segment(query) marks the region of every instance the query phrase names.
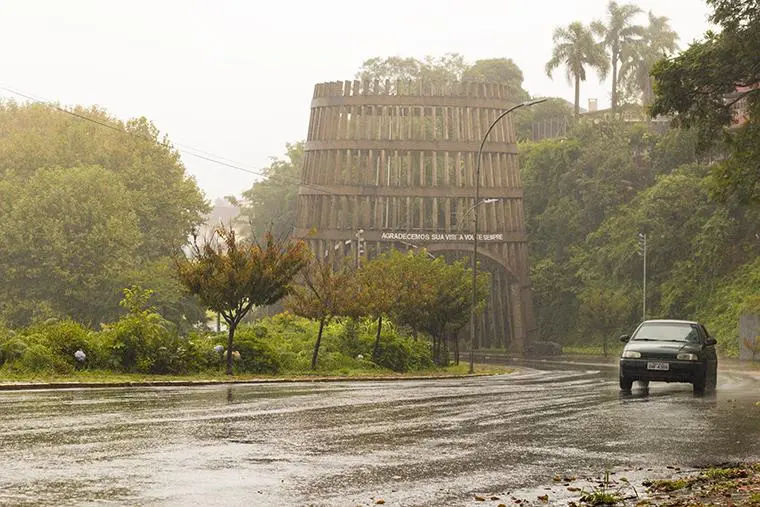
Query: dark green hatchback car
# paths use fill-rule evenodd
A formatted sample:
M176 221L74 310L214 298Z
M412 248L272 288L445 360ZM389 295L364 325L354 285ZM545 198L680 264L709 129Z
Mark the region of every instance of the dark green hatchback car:
M648 320L640 324L632 336L625 335L620 338L626 344L620 359L620 388L625 391L629 391L634 381L639 381L647 385L650 381L679 382L691 383L695 392L702 392L707 388L715 388L717 380L717 356L715 348L716 340L710 336L705 327L698 322L678 320Z

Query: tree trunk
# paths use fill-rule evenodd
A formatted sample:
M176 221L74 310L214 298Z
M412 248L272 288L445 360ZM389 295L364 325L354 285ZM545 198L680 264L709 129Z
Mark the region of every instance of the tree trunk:
M576 119L579 115L580 111L580 76L576 74L575 79L575 93L574 112Z
M228 322L228 338L226 360L226 375L233 375L232 360L232 350L234 334L236 329L237 322Z
M458 331L455 336L455 340L454 344L455 350L455 365L459 365L460 360L459 345L460 338L459 337L460 333Z
M376 338L374 345L372 356L374 362L378 359L380 338L382 326L382 315L378 319Z
M317 338L314 349L313 354L311 365L311 369L314 370L316 369L318 354L322 335L325 322L325 319L321 319Z
M652 84L653 78L647 76L643 93L643 102L645 106L649 106L653 101L653 88ZM647 119L649 119L649 115L647 115Z
M618 97L617 94L617 62L618 56L616 52L613 52L612 57L612 84L611 103L611 107L614 113L617 108Z

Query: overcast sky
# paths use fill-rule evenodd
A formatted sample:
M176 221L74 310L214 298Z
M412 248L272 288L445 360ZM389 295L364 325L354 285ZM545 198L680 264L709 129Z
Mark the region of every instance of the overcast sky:
M511 0L386 0L377 3L358 0L255 0L133 0L120 2L97 0L0 0L0 85L67 105L100 105L122 120L141 115L153 121L176 144L192 147L256 171L268 165L270 156L282 156L286 143L305 139L313 85L318 82L351 79L364 60L373 56L420 56L459 52L470 62L484 58L511 57L525 73L524 87L534 96L560 96L572 101L573 91L560 68L552 81L543 70L551 53L553 28L578 20L584 23L604 18L607 0L545 0L538 2ZM670 17L672 27L679 33L682 48L708 30L708 9L702 0L636 0L641 9ZM183 154L184 163L208 198L239 194L251 186L257 176ZM600 108L609 106L609 87L593 75L581 87L581 105L585 107L588 98L598 98Z

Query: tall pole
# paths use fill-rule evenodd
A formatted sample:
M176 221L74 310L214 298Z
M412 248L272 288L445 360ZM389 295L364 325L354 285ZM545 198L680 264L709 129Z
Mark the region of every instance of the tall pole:
M476 310L477 298L477 265L479 222L479 214L476 208L480 200L480 170L482 154L483 149L489 134L500 120L516 109L537 104L547 100L547 98L524 102L513 106L502 113L493 121L487 130L481 141L476 160L475 187L474 216L474 236L472 266L473 278L473 286L471 318L470 355L469 373L474 373L474 350L476 339L476 318L477 314Z
M360 229L355 235L357 239L356 258L356 267L358 270L361 266L361 257L364 252L364 230Z
M646 306L647 284L647 236L643 234L643 282L642 305L642 321L646 319Z

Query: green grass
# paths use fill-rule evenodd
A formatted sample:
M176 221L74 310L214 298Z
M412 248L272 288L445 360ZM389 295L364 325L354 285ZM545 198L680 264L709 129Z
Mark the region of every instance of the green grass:
M605 491L597 490L581 495L580 501L586 504L594 506L603 505L614 505L621 502L622 498L615 493Z
M57 383L62 382L107 383L152 382L179 381L192 382L217 381L221 382L228 381L267 380L284 379L291 380L336 377L349 379L354 378L401 378L447 376L451 375L463 376L468 374L469 365L463 363L459 365L399 373L383 369L350 369L324 370L293 372L286 372L276 375L264 375L240 374L229 376L220 371L203 372L184 375L159 375L118 373L102 370L88 370L74 372L70 374L40 373L16 373L0 370L0 383ZM475 373L485 375L506 374L512 372L510 368L492 365L475 365Z
M656 491L667 492L671 492L683 489L691 485L690 481L686 479L677 479L673 480L661 480L653 481L650 487L651 490Z
M746 468L732 467L728 467L726 468L711 468L704 471L703 475L710 479L730 479L745 478L751 474Z
M566 345L562 347L562 353L565 355L577 355L600 356L604 355L603 345ZM608 344L608 348L607 357L618 357L621 353L624 345L620 342L616 342L612 344Z

